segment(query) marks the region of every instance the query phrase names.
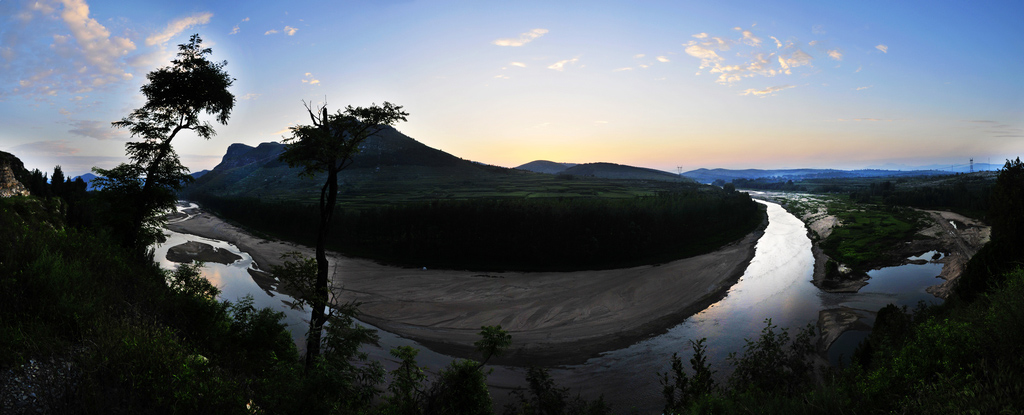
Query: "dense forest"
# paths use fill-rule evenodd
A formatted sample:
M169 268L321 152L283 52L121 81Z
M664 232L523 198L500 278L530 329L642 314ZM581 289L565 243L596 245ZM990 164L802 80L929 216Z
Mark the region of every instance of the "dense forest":
M613 268L663 262L709 252L754 230L764 220L763 210L744 193L724 191L708 187L698 187L660 195L627 199L599 198L514 198L430 201L358 209L336 209L328 247L341 252L404 266L489 270L557 270ZM317 206L202 195L194 198L205 208L251 229L309 245L317 227Z

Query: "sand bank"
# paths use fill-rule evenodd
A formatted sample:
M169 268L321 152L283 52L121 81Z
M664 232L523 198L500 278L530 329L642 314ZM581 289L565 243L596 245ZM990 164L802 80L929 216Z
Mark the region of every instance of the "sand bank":
M513 345L509 353L494 362L515 365L547 365L580 363L601 352L624 347L670 328L721 298L742 275L753 255L756 242L763 231L763 225L759 230L712 253L659 265L610 270L567 272L496 272L486 273L452 270L415 269L385 266L368 260L348 258L335 253L330 254L335 302L360 301L360 319L390 332L419 341L440 352L457 356L476 357L472 346L482 325L500 325L513 335ZM296 250L312 257L314 249L284 242L263 240L208 213L201 213L185 221L168 224L171 230L230 242L251 255L261 269L280 262L280 254Z

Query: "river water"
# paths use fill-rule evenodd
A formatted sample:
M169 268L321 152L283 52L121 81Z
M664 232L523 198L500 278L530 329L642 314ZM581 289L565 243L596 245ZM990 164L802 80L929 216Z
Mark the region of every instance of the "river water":
M732 351L741 354L746 339L755 339L764 327L766 318L781 328L789 328L792 336L798 328L817 322L819 311L843 307L863 311L866 325L873 324L873 312L890 303L912 307L920 301L934 302L939 300L924 292L924 288L935 284L942 265L935 263L886 268L869 272L869 284L858 293L837 294L820 291L812 283L814 260L804 224L776 203L757 201L766 205L769 222L764 234L757 242L755 254L744 274L723 299L676 326L626 348L606 352L579 365L554 367L549 371L559 385L590 399L601 395L620 413L635 409L642 413L656 413L663 405L657 373L669 371L671 353L679 353L685 362L690 356L689 339L707 338L708 361L720 382L724 382L731 368L726 358ZM246 271L252 264L252 257L228 243L164 230L169 240L157 247L155 256L164 267L171 268L175 264L165 259L167 250L171 247L191 240L226 249L243 257L231 265L206 264L203 274L222 290L221 300L235 301L245 295L252 295L256 307L270 307L285 312L287 324L300 348L308 325L308 311L293 310L289 305L291 297L259 287ZM415 342L380 330L379 346L365 347L371 358L384 362L387 368L396 365L387 352L393 347L408 345L421 349L417 362L433 371L450 363L453 358L432 351ZM495 402L502 402L510 389L524 384L524 368L497 366L489 378ZM863 330L845 332L830 348L828 358L834 363L851 354L854 348L868 333ZM934 253L926 253L920 259L931 259Z

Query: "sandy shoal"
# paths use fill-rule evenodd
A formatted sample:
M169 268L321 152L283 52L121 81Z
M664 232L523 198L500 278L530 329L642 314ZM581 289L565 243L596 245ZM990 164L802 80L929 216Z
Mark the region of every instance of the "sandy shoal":
M400 268L330 253L336 304L358 300L361 320L398 335L418 341L439 352L462 357L476 357L473 346L482 325L500 325L512 334L513 345L509 352L494 362L513 365L548 365L580 363L599 353L624 347L670 328L722 298L728 290L742 275L754 253L756 242L763 232L765 222L759 230L712 253L657 265L608 270L567 272L486 272ZM230 242L250 254L263 270L280 263L281 254L295 250L312 257L312 248L284 242L264 240L205 212L184 221L168 224L167 229Z

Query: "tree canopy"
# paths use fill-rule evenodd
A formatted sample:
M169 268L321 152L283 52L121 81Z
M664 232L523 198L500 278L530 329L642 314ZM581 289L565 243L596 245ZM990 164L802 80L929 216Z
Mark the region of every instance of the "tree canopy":
M179 52L170 66L157 69L147 75L149 82L140 88L147 102L121 120L111 123L114 128L125 128L141 141L126 143L126 152L132 162L109 170L93 168L100 177L96 183L102 186L112 205L121 205L131 212L114 227L126 245L145 248L159 233L161 211L172 208L176 199L175 192L191 181L187 168L181 164L171 144L172 139L183 130L191 130L204 139L209 139L216 133L210 122L199 118L204 114L212 115L217 122L226 125L236 99L228 89L234 81L224 69L226 62L214 63L206 57L212 53L211 49L201 47L203 41L197 33L187 43L179 45Z

